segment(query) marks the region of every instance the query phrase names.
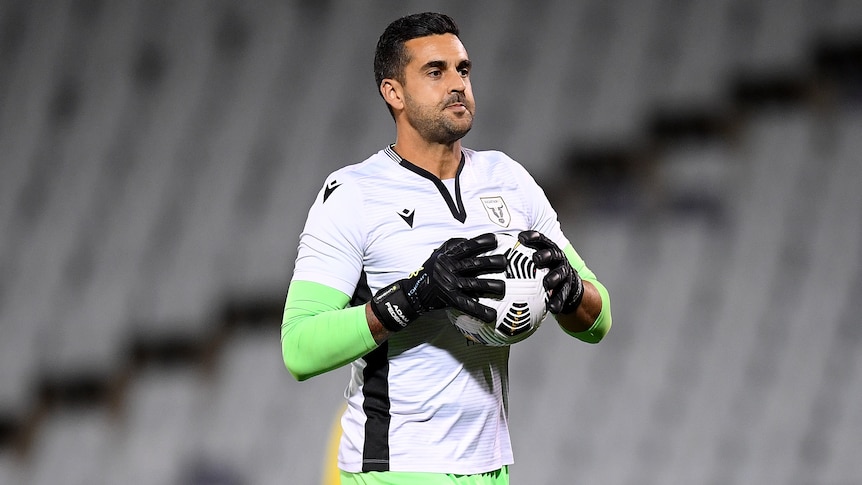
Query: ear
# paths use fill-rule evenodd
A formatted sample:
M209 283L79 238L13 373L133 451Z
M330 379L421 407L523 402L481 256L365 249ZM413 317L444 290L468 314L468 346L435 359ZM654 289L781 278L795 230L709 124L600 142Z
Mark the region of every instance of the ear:
M380 90L382 96L386 103L394 110L398 111L404 109L403 92L403 88L399 81L392 79L385 79L381 81Z

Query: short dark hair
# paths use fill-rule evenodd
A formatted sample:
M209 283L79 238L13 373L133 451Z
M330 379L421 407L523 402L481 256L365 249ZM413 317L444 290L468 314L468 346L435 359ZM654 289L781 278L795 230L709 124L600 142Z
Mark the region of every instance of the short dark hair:
M376 85L378 89L384 79L394 79L404 83L404 70L409 60L404 44L411 39L434 35L452 34L458 37L459 29L454 20L445 14L430 12L407 15L390 23L378 40L374 58L374 70Z

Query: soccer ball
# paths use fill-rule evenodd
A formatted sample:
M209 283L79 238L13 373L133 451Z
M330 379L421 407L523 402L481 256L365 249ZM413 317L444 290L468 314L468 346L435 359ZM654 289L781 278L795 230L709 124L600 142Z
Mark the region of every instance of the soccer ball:
M480 303L496 309L497 319L495 324L489 324L451 308L447 310L448 317L458 330L470 340L482 344L492 346L504 346L513 344L527 338L537 330L547 314L548 293L543 286L543 279L549 269L537 268L532 259L533 249L522 245L514 235L503 233L496 235L498 244L496 249L489 251L484 255L504 254L508 262L505 274L499 273L478 276L485 278L499 278L505 280L506 292L502 298L479 298Z

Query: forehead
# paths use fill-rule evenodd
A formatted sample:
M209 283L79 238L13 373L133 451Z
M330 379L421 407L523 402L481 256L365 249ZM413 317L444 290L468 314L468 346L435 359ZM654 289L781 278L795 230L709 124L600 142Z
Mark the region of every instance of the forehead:
M466 50L458 37L452 34L443 34L441 35L434 35L416 38L409 40L404 44L409 56L409 65L419 64L420 66L433 61L441 61L456 62L469 59Z

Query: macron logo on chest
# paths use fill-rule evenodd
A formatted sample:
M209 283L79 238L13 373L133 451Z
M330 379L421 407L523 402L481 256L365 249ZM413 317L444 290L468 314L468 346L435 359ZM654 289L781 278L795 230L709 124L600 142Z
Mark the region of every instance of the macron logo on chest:
M398 214L412 229L413 225L414 217L415 213L415 209L409 209L405 208L398 212Z

